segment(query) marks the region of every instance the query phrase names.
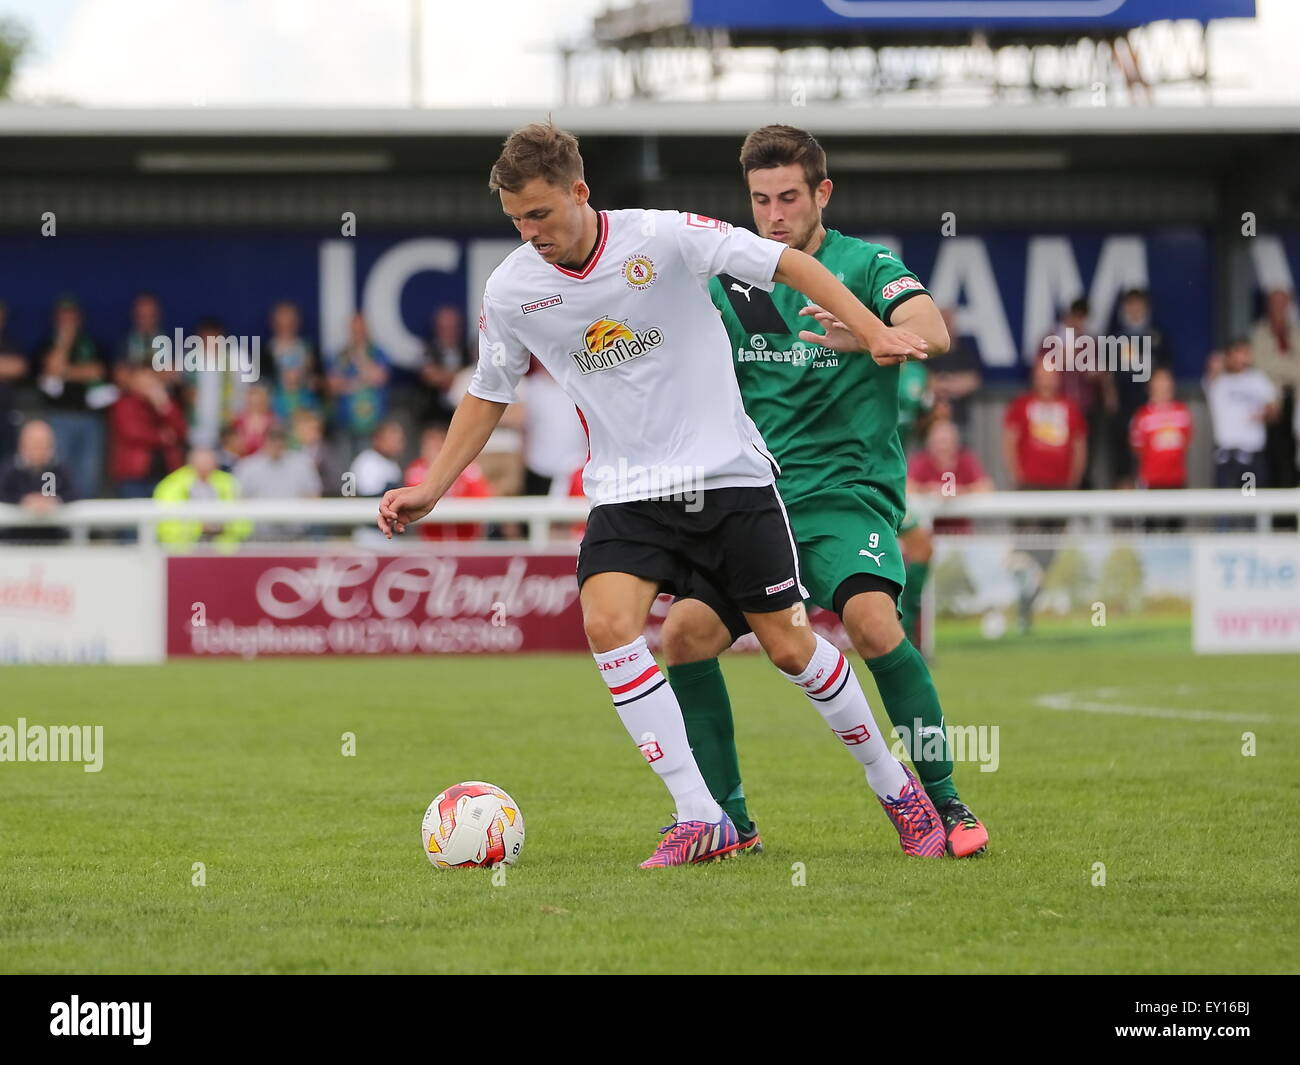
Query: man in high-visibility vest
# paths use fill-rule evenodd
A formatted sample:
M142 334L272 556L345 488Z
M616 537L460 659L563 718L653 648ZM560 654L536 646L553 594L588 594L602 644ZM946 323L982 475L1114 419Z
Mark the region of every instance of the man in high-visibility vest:
M187 463L164 478L152 494L155 501L167 503L191 501L235 501L239 496L238 482L232 475L218 469L216 451L207 447L197 447L190 450ZM186 550L198 542L213 542L223 551L234 551L242 540L248 537L253 524L244 518L222 523L210 523L181 519L161 521L158 526L158 541L172 550Z

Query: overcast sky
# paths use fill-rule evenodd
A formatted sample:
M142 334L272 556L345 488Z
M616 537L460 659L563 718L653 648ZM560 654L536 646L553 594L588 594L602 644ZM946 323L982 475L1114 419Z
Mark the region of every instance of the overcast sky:
M0 0L0 14L20 19L36 36L35 52L20 67L12 92L20 100L65 100L87 106L296 105L404 106L410 102L409 48L412 0ZM424 104L430 106L558 103L560 89L555 44L580 39L594 14L610 6L607 0L424 0ZM1300 103L1300 78L1294 73L1300 44L1300 0L1258 0L1259 20L1221 22L1212 30L1213 58L1222 85L1221 102Z

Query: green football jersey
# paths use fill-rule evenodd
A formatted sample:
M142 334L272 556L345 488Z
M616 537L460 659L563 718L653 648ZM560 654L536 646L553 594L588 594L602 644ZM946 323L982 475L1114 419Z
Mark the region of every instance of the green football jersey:
M798 314L808 301L798 292L779 283L770 295L725 274L710 281L710 293L728 331L744 406L782 469L778 489L791 505L826 488L864 483L901 517L904 507L906 465L898 435L899 367L879 367L866 352L842 353L798 339L800 330L823 331L813 318ZM889 249L829 230L815 256L887 325L895 308L913 296L927 292L921 282Z

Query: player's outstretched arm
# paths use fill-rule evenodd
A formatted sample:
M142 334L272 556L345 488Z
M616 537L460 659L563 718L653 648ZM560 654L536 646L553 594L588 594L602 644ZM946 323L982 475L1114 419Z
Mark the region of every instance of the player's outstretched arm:
M945 355L951 348L951 339L942 314L931 296L919 292L890 312L891 325L916 333L926 341L928 355Z
M800 292L837 319L858 339L860 350L869 351L878 363L886 357L899 362L907 358L923 359L927 357L927 346L923 337L907 329L887 326L856 298L850 290L813 257L795 249L787 248L780 256L774 280Z
M917 334L927 343L927 355L941 355L950 350L951 342L943 317L930 296L922 294L914 296L903 304L893 318L895 327ZM824 334L819 334L810 329L802 330L799 335L802 340L811 343L819 343L838 351L849 352L860 350L858 339L846 326L822 307L812 304L800 309L800 315L811 317L825 330ZM874 360L881 365L893 365L907 360L908 356L880 355L873 352Z
M391 540L393 532L402 533L406 526L427 515L465 469L480 453L500 420L508 404L489 401L467 394L458 406L450 424L444 445L422 482L418 485L388 491L381 500L377 522L378 527Z

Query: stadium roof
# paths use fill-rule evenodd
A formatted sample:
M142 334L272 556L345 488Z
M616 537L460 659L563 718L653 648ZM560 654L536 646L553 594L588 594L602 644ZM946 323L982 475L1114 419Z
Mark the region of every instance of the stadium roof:
M755 103L700 102L684 103L648 103L552 109L555 122L580 134L702 136L743 132L774 121L786 121L824 134L1015 137L1027 134L1113 135L1206 134L1267 134L1300 132L1300 107L1218 106L1140 107L934 107L857 104L812 104L802 107ZM248 108L94 109L7 104L0 107L0 136L47 137L294 137L369 137L496 136L544 116L541 108L417 109L282 109Z

